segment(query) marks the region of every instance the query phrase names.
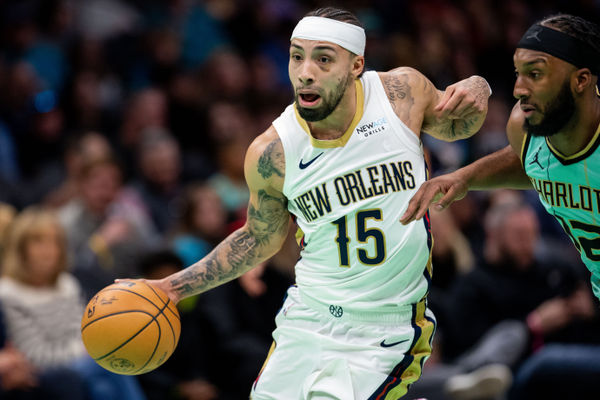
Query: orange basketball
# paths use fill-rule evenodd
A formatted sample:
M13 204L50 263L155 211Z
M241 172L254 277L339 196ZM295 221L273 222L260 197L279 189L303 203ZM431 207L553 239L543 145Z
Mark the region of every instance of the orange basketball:
M112 372L127 375L136 375L148 372L160 366L170 357L177 345L181 329L179 314L175 305L161 289L141 281L122 281L104 288L92 298L85 309L81 324L81 330L83 342L89 354L99 365Z

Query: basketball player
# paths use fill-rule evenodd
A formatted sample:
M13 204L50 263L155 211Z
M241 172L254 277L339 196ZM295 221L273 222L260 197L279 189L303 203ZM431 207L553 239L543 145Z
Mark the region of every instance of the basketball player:
M513 93L518 100L507 123L507 133L510 145L450 174L438 177L424 184L413 198L401 221L407 223L422 218L430 204L435 202L436 209L443 209L452 202L463 197L469 189L486 189L504 187L531 189L532 184L546 210L558 220L579 251L583 261L592 273L592 285L596 296L600 298L600 149L600 101L597 84L600 67L600 30L598 26L579 17L563 14L547 18L531 26L521 39L514 54L514 60L517 76Z
M208 256L184 270L157 282L175 302L234 279L276 253L287 235L290 214L300 228L297 235L303 255L296 265L297 285L292 287L277 317L273 348L250 393L253 399L296 399L319 398L358 399L400 399L407 391L407 386L420 377L422 364L430 353L435 321L425 302L431 276L431 237L427 217L404 226L397 222L411 195L427 177L420 137L422 131L446 141L469 137L480 128L485 117L490 90L485 80L474 75L439 92L425 76L410 68L400 68L387 72L364 72L365 32L353 14L329 7L312 12L298 23L291 36L289 74L296 99L250 147L246 155L245 174L251 194L246 224L223 241Z

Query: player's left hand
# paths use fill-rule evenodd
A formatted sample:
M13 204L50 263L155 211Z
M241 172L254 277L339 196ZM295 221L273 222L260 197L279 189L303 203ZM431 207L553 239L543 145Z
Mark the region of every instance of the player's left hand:
M487 82L484 78L477 76L473 76L447 87L433 111L437 118L442 119L464 119L474 114L481 113L487 109L487 102L490 95L491 91Z

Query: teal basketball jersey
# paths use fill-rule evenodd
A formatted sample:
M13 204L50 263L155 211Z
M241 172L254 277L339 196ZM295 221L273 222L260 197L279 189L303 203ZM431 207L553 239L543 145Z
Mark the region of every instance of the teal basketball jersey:
M547 211L557 219L580 253L582 260L592 274L592 285L595 295L600 298L600 133L600 125L591 141L584 149L577 153L568 157L563 155L551 145L547 138L526 135L523 142L521 158L525 171L539 195L541 201Z

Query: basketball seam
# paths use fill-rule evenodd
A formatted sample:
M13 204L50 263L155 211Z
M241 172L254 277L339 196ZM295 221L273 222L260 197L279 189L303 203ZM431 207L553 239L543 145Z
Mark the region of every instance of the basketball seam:
M149 289L153 291L153 292L162 303L163 301L163 305L166 304L168 305L173 304L167 294L167 302L165 303L160 296L156 291L154 287L144 282L144 283ZM167 308L173 315L179 319L179 315L176 313L172 311L170 307L167 307Z
M157 323L156 324L158 328L158 337L152 353L144 365L134 372L138 373L144 369L150 362L153 358L160 343L161 335L162 337L162 332L160 324L156 319L152 320ZM165 318L168 320L166 317Z
M111 316L133 312L138 312L143 313L149 315L153 317L153 314L147 311L143 310L126 310L122 311L118 311L110 313L111 314L104 315L93 320L89 322L81 328L82 335L85 329L90 325L96 322Z
M146 283L143 283L151 290L152 290L159 299L173 315L179 319L180 319L178 314L174 313L168 306L172 303L170 299L169 299L167 295L167 302L165 303L152 286ZM164 316L171 330L171 332L173 336L173 350L177 347L178 338L175 334L175 331L173 327L169 318L163 312L164 308L163 308L160 313Z
M108 288L103 290L107 292L110 291L122 291L134 294L146 300L151 304L158 310L164 310L164 308L161 309L158 305L147 297L143 295L132 290L127 289L123 288ZM168 306L169 303L171 303L170 299L165 303L158 295L155 291L153 291L158 297L162 304ZM174 316L178 319L180 319L179 315L178 315L171 310L169 309ZM152 287L148 285L151 289L152 289Z
M152 319L137 332L132 336L108 353L98 358L94 358L95 361L99 361L107 357L123 347L124 346L131 341L147 328L152 322L156 321L156 316L160 315L160 311L158 315L152 316ZM103 318L108 316L105 316L92 321L93 322L97 321ZM119 312L117 313L113 313L109 315L111 315L120 314L124 312ZM159 338L160 336L160 326L159 328ZM149 313L148 313L146 314L153 315Z

